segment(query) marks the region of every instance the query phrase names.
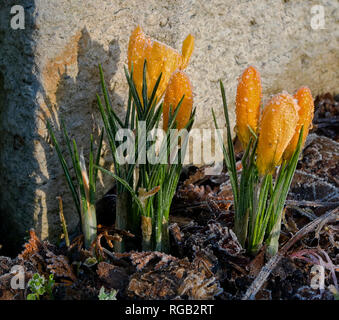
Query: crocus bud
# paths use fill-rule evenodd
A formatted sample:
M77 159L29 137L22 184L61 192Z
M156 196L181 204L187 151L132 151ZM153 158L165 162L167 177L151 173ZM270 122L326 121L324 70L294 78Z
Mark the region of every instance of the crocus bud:
M250 66L243 73L239 80L237 89L236 102L236 133L244 150L250 141L251 133L248 127L249 125L255 133L258 127L258 123L260 114L260 105L262 90L260 75L258 71L254 67Z
M143 81L143 67L146 54L150 52L152 48L152 42L150 38L146 36L140 26L137 26L132 33L129 40L128 51L127 56L128 54L128 67L131 72L132 65L133 63L133 79L138 93L141 98L142 85Z
M132 33L130 37L128 49L128 65L130 72L133 63L133 79L139 96L141 97L143 80L143 71L144 61L147 61L146 77L148 98L151 96L154 86L161 72L162 76L157 92L156 96L159 100L164 93L172 73L177 69L183 69L187 66L194 47L194 37L190 34L184 41L181 54L176 50L158 41L152 39L144 34L143 31L139 25Z
M283 159L288 161L292 156L297 146L301 128L304 127L303 132L302 142L302 146L303 146L309 131L311 127L314 113L314 103L312 95L310 89L307 87L302 87L295 93L294 97L297 101L299 108L298 114L299 116L299 120L296 129L295 133L283 154Z
M263 112L260 125L257 153L257 165L259 173L261 176L272 173L274 169L281 161L282 155L290 141L294 135L298 121L298 106L292 96L286 93L282 93L273 97L268 103Z
M188 77L184 72L180 70L176 70L172 75L169 82L168 86L166 90L163 105L163 127L166 132L168 128L170 105L172 108L172 114L173 114L178 104L184 95L184 97L176 118L177 126L175 127L179 130L185 127L190 119L193 103L193 99L192 86Z

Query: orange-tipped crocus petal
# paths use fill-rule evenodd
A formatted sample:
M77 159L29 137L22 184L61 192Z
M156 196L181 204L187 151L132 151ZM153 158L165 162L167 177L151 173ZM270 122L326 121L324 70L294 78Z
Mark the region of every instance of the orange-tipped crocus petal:
M152 90L159 76L163 69L164 62L164 58L167 54L166 47L157 41L152 41L152 46L151 50L147 53L145 58L147 61L147 70L146 75L148 92L148 96L150 96ZM162 86L164 82L164 75L162 75L162 78L158 88L158 97L161 89L163 91Z
M237 89L236 102L236 132L239 139L243 148L246 149L250 139L251 135L250 131L248 127L249 125L255 133L257 131L260 113L260 103L261 99L262 91L261 81L259 72L254 67L250 66L243 73L239 81Z
M165 94L163 105L163 127L166 132L168 128L169 115L170 107L172 108L172 115L184 95L184 98L181 105L176 118L177 128L179 130L184 128L187 124L190 118L192 110L193 103L193 99L192 86L188 77L184 72L178 69L173 73L171 77L167 88Z
M141 96L142 87L143 79L143 67L145 59L152 49L152 43L151 39L146 36L140 26L137 26L130 36L128 48L128 65L130 72L133 64L133 79L139 96Z
M153 64L155 59L160 59L162 62L160 72L156 75L155 73L150 82L151 83L155 84L161 72L162 72L162 77L158 89L157 93L157 97L160 99L163 95L165 91L172 74L175 70L181 66L182 62L182 57L178 51L168 46L157 41L153 41L153 48L157 48L156 53L151 56L149 60L148 65L147 71L151 73L150 69L153 69Z
M260 124L258 145L257 152L257 165L260 176L272 173L276 165L278 165L281 161L282 155L293 136L295 132L298 121L298 106L293 97L286 93L281 93L272 98L264 109Z
M176 69L184 69L187 65L193 49L194 40L193 36L189 35L184 42L183 47L183 56L176 50L160 42L147 37L139 26L131 33L128 49L128 65L130 71L133 62L133 79L137 89L138 94L141 96L143 80L143 71L144 61L147 60L147 69L146 78L149 98L151 96L154 86L161 72L162 76L156 96L159 100L162 97L172 74Z
M187 67L191 56L194 48L194 39L193 35L189 34L184 41L182 47L182 64L181 69L185 69Z
M283 159L288 161L292 156L296 149L300 133L302 126L304 126L303 133L302 142L302 146L303 146L307 137L309 130L311 127L314 114L314 101L310 89L307 87L302 87L295 93L294 98L296 99L299 106L299 112L298 110L299 119L294 136L292 138L283 155Z

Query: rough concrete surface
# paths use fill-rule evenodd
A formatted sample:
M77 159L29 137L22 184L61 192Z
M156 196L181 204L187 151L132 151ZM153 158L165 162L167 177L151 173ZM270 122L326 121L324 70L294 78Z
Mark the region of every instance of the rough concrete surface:
M337 90L339 61L338 44L338 1L256 0L251 1L237 0L154 0L142 1L94 0L22 0L15 3L25 7L25 30L14 30L10 28L10 11L13 1L2 0L0 6L0 186L1 234L0 243L16 245L30 227L34 227L40 237L55 240L61 233L56 196L61 195L64 200L65 212L70 231L74 230L77 223L77 216L56 155L50 143L45 124L46 118L50 118L57 129L60 118L64 119L71 134L88 153L90 132L97 134L102 125L95 100L95 93L99 91L98 62L103 65L106 79L110 85L114 107L122 114L126 100L126 83L123 72L129 35L139 23L147 34L180 50L182 42L189 32L195 36L195 48L187 71L194 85L194 103L197 108L196 128L212 127L211 107L215 109L221 126L223 117L218 82L219 78L224 81L231 110L234 106L234 102L237 79L245 67L252 63L261 71L264 99L282 90L293 92L302 85L308 85L314 94ZM324 29L315 30L311 28L311 7L316 4L324 5L325 23ZM113 184L109 178L100 176L99 194L103 194ZM108 166L110 160L109 151L105 147L104 160Z

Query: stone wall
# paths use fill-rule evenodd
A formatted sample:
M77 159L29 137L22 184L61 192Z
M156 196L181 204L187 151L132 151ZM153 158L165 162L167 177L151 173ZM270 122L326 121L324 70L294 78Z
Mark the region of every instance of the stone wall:
M45 121L48 117L58 127L60 118L64 119L72 136L88 151L90 132L97 134L102 125L95 100L95 93L99 91L98 63L103 65L107 82L112 90L112 100L117 111L123 114L126 97L126 83L123 72L129 35L136 25L141 25L147 34L180 50L182 42L189 32L195 36L195 48L187 72L191 78L194 88L194 99L197 110L196 128L212 127L211 106L216 110L218 118L223 119L218 83L219 78L224 81L231 110L234 106L234 101L237 78L245 67L253 63L260 71L262 76L264 101L272 94L285 90L292 92L302 85L308 85L314 94L337 90L339 61L338 44L338 0L317 1L277 0L268 1L262 0L245 1L241 0L159 0L137 1L99 0L22 0L15 3L25 6L25 30L11 30L10 25L10 11L13 1L2 0L0 6L0 138L0 232L9 236L0 239L0 243L17 245L30 227L34 227L42 238L49 237L54 241L61 233L56 196L61 195L64 200L65 211L70 230L74 230L77 223L77 216L60 167L46 131ZM312 18L311 7L316 4L324 5L325 12L325 29L313 30L310 23ZM107 177L100 176L100 194L108 190L112 183ZM104 161L108 166L110 162L109 152L105 149Z

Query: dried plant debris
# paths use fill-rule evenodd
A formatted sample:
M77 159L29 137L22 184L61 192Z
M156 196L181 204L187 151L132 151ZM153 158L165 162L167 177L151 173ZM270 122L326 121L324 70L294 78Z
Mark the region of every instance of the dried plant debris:
M316 175L320 178L324 179L328 182L339 188L338 173L339 175L339 143L329 138L312 134L304 150L303 154L303 158L300 162L298 168L307 173Z
M309 240L313 238L311 234L326 225L330 225L338 222L338 208L330 211L318 218L311 221L290 238L286 244L280 249L278 253L269 260L264 266L251 284L242 298L244 300L256 298L261 289L268 289L269 284L271 284L272 298L275 299L298 299L297 291L302 285L311 285L311 272L304 266L299 264L296 260L292 261L290 257L285 257L292 248L297 244L301 247L295 251L297 256L302 258L304 251L300 248L305 248L304 242L310 242ZM333 264L329 263L327 253L325 253L328 265L333 269ZM337 292L337 288L333 285L331 285L332 291L328 290L330 292ZM326 299L328 298L333 299L335 293L330 298L327 294ZM315 258L313 257L313 262L319 262ZM293 258L293 253L291 254Z
M224 292L219 298L222 299L233 299L240 296L240 293L245 291L251 281L248 275L250 259L246 255L237 238L232 230L218 222L211 220L206 226L199 229L185 228L181 230L185 235L184 247L188 257L198 264L205 267L205 272L207 270L219 280Z
M106 288L111 289L121 290L125 288L126 287L128 283L129 277L125 270L123 268L110 264L106 262L100 262L97 267L97 271L96 271L100 279L104 284Z
M333 300L333 295L329 290L325 290L325 291L320 293L316 290L312 289L310 286L306 285L297 289L297 290L292 299L299 300Z
M312 207L312 203L319 204L313 207L319 207L321 204L321 207L329 208L337 206L339 202L339 195L338 188L332 184L321 178L312 174L306 173L301 171L297 171L294 178L288 198L288 200L295 200L294 204L299 202L300 206L308 206ZM294 203L292 202L286 202L289 203Z
M130 256L133 264L137 265L138 272L134 273L131 277L127 290L127 297L141 299L212 299L222 291L217 280L213 274L207 269L205 265L195 262L191 263L187 259L180 259L158 252L143 252L139 253L132 253ZM152 264L151 263L152 260L156 260ZM152 265L152 268L148 267Z
M54 253L58 251L56 247L50 244L46 241L41 241L36 235L34 230L30 230L30 238L28 242L24 246L24 251L19 255L19 259L29 261L35 266L38 271L40 275L44 275L48 276L51 272L57 277L63 278L67 278L75 282L76 277L70 265L67 257L63 255Z
M94 254L99 257L103 259L105 258L104 250L103 249L105 244L106 245L111 248L115 247L114 246L113 242L121 242L123 237L133 238L134 236L133 234L127 231L117 229L113 226L104 226L99 224L97 227L97 235L95 239L91 245L90 251L85 250L83 249L84 239L82 234L73 239L72 244L71 242L70 249L77 248L77 254L75 255L82 257L80 260L83 260L93 255ZM104 245L102 244L102 239L106 239Z
M315 102L315 112L313 121L314 125L313 131L320 135L324 135L338 142L339 142L339 129L338 131L339 125L339 95L334 95L327 93L316 97Z
M25 266L25 270L29 271L31 274L38 273L46 278L52 273L56 281L56 287L53 293L55 299L62 300L72 300L93 299L97 298L100 287L95 274L83 266L86 259L92 257L90 252L85 250L81 249L81 244L82 240L80 236L75 242L75 246L68 251L63 252L59 249L46 241L42 241L38 238L33 229L30 232L30 240L24 246L24 251L18 256L17 261ZM78 254L71 254L75 250ZM70 256L71 260L66 255ZM31 269L27 268L28 265ZM20 298L25 299L25 297Z
M233 197L229 195L227 197L219 191L219 185L212 188L208 185L204 186L205 185L197 186L191 184L187 186L182 186L178 189L175 200L176 200L171 210L172 215L171 219L172 223L176 220L175 216L182 215L192 217L201 224L206 224L208 220L212 218L215 219L222 213L229 211L232 204Z
M154 251L149 251L145 252L133 252L129 253L129 257L132 263L136 268L137 271L141 271L148 267L147 269L150 269L159 270L166 266L167 265L172 261L176 261L178 259L177 258L170 255L165 254L165 253Z
M50 251L46 253L47 258L48 257L46 260L47 264L48 262L47 269L57 277L62 278L68 278L72 280L72 281L76 281L76 277L69 263L68 258L63 255L56 255L52 252Z
M170 232L172 236L175 241L176 245L180 246L182 243L184 234L182 233L178 224L176 223L171 223L169 227L169 232Z
M192 271L188 272L187 276L184 280L181 286L179 287L178 292L179 296L187 296L191 300L203 300L212 299L223 291L219 286L218 282L217 282L215 277L213 276L206 278L204 269L199 273Z
M12 259L8 257L0 256L0 277L5 274L9 271L10 271L10 264L11 266Z
M17 258L13 259L6 257L0 257L0 300L6 300L25 299L25 290L22 290L22 286L26 287L28 282L31 278L37 271L33 265L29 262L20 260ZM12 286L13 279L17 288Z
M178 189L177 196L181 198L182 200L190 202L191 204L197 202L205 201L209 196L211 196L213 191L210 186L201 186L190 184L185 186Z
M194 258L198 252L207 252L213 255L217 253L220 255L224 255L225 259L230 259L240 257L244 252L233 231L227 227L223 226L219 223L214 221L210 221L206 227L201 229L197 232L193 233L187 238L185 242L185 246L187 250L191 251L191 257Z
M32 258L35 254L37 254L43 245L39 238L36 235L34 230L32 228L30 231L30 237L29 241L25 244L24 245L24 251L18 257L24 260L28 260Z
M170 241L171 247L171 252L178 256L182 257L184 255L183 244L183 240L184 234L185 233L181 232L180 226L175 222L176 223L171 223L169 226Z
M197 258L193 262L189 262L188 258L182 259L160 252L130 252L128 253L118 253L112 254L113 260L118 259L128 261L134 266L134 271L131 271L128 285L123 295L129 298L138 299L212 299L222 292L218 281L213 273L210 269L208 264ZM103 280L109 272L100 271L100 276ZM111 266L104 266L111 271L115 269ZM117 265L120 261L115 261L113 265ZM99 265L101 269L104 267Z
M298 288L310 283L307 282L308 278L306 271L300 269L288 258L282 258L278 264L273 270L271 275L268 280L264 289L269 290L271 293L272 299L291 299L297 292ZM261 289L256 296L260 293Z
M30 239L24 246L24 251L14 259L4 257L0 257L0 300L15 299L24 299L27 292L23 289L27 287L27 283L35 273L38 273L46 278L50 275L50 271L48 268L49 263L47 253L57 257L51 250L55 250L57 248L47 242L42 242L35 234L34 230L30 230ZM14 278L16 283L13 289L12 282Z
M294 252L290 255L291 258L296 259L303 260L309 264L322 267L324 271L328 272L326 279L333 282L331 284L335 287L337 291L339 290L338 281L337 282L336 272L339 271L339 265L335 265L326 251L318 247L316 248L304 249ZM327 284L330 285L330 283Z
M198 185L202 183L208 179L210 177L206 175L206 171L204 170L209 166L202 166L204 167L197 168L195 172L188 177L183 183L184 186L188 186L192 184Z

